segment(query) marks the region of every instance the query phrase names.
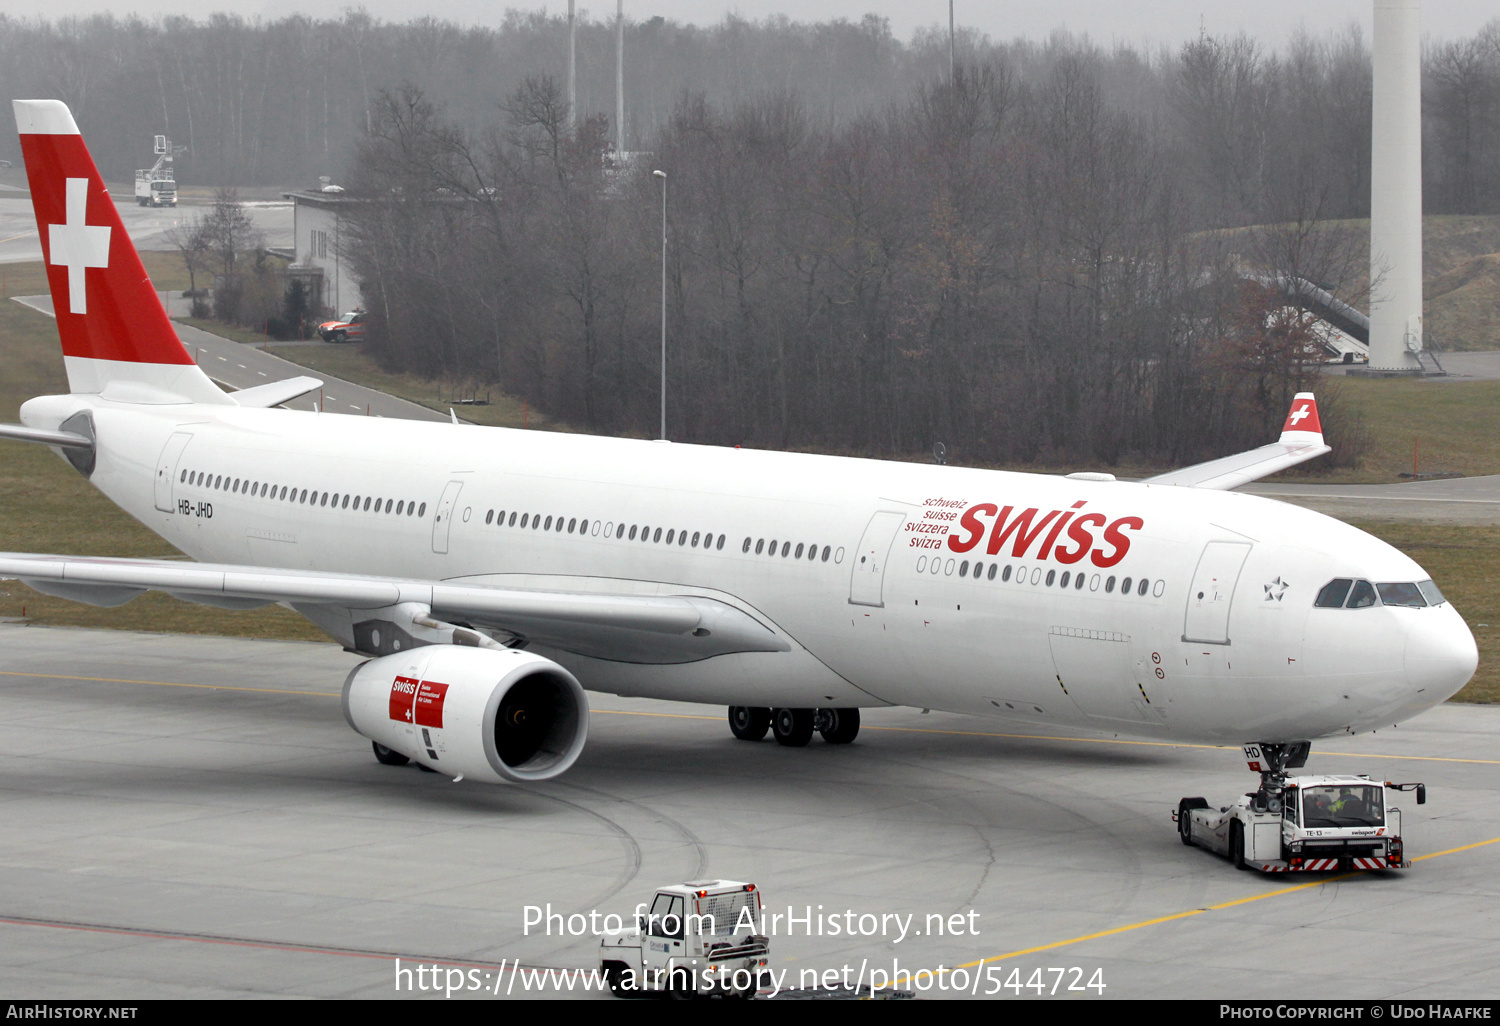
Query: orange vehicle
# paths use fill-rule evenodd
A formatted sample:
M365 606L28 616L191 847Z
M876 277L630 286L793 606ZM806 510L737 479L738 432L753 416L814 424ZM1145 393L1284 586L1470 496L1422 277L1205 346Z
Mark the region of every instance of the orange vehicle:
M340 343L352 341L363 341L365 329L363 310L356 310L344 314L341 319L328 321L319 325L317 331L324 341Z

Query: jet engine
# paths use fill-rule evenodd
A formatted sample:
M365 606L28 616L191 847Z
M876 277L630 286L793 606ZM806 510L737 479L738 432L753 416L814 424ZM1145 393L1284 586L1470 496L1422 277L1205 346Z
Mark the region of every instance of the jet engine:
M587 739L588 707L583 689L571 673L551 660L516 650L430 645L370 660L353 669L343 687L343 713L354 730L385 748L447 775L494 782L546 780L563 773L576 761Z

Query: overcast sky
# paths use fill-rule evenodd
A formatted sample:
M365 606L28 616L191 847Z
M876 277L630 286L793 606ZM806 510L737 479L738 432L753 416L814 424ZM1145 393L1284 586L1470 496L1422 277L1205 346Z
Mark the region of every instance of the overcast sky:
M1357 21L1369 33L1373 0L1052 0L956 0L959 24L974 27L1000 40L1021 35L1039 39L1061 26L1103 42L1176 44L1197 34L1201 26L1214 34L1246 31L1278 46L1298 24L1319 35ZM338 0L133 0L5 0L0 8L12 16L56 16L99 11L183 14L200 18L210 11L229 10L245 15L273 18L300 11L315 17L337 17L344 8L362 6L378 18L403 21L426 14L463 23L497 24L507 7L535 9L544 5L466 0L364 0L364 4ZM655 15L701 24L715 23L732 10L752 19L782 13L799 20L821 20L840 17L856 20L869 11L888 18L896 35L907 40L918 26L947 23L948 0L659 0L625 0L627 18L639 21ZM1494 0L1431 0L1423 5L1423 31L1439 39L1469 35L1500 13ZM613 0L579 1L579 8L600 17L613 16ZM545 5L553 11L566 11L566 0Z

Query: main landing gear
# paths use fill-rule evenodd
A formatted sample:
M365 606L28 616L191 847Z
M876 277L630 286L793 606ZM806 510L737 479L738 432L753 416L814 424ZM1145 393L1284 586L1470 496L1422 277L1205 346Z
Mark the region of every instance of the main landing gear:
M833 744L848 744L856 739L860 726L859 708L819 709L806 709L750 707L728 707L728 719L731 732L739 740L756 741L763 739L768 731L772 732L779 744L790 747L801 747L808 744L814 732L820 733L826 742Z

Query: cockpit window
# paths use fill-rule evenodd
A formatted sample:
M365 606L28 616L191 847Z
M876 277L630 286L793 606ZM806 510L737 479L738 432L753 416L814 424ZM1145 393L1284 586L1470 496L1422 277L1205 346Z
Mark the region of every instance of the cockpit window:
M1441 592L1434 582L1430 580L1418 582L1417 586L1421 593L1427 601L1429 605L1437 606L1443 603L1445 599Z
M1396 606L1425 607L1427 603L1416 583L1379 583L1378 589L1382 603L1386 605Z
M1375 605L1376 601L1376 594L1374 586L1370 582L1363 580L1359 580L1354 583L1349 599L1346 604L1346 608L1363 608Z
M1353 579L1333 579L1321 589L1315 601L1315 607L1341 608L1353 584Z

